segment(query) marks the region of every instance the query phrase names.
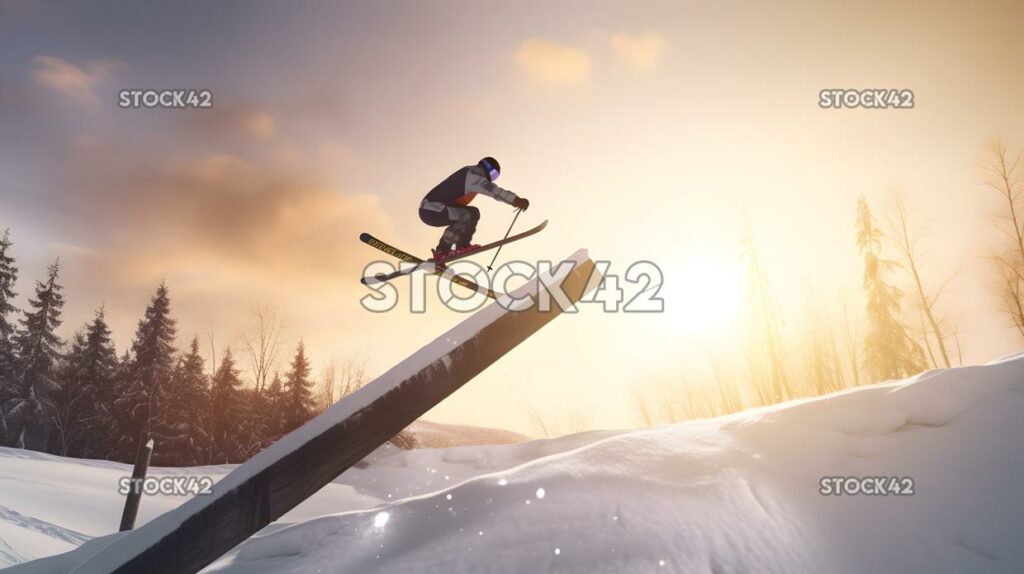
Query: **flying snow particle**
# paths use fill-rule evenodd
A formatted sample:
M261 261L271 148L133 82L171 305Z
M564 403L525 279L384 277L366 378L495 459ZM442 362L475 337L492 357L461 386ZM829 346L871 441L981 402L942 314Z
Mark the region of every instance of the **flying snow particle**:
M374 527L380 529L385 526L389 519L389 514L386 512L380 512L374 516Z
M450 501L450 500L454 499L453 498L452 494L448 493L446 496L446 499Z
M545 489L543 488L538 488L536 492L536 497L539 499L543 499L545 496Z
M665 560L659 560L658 565L661 567L665 566L666 562Z
M507 479L503 478L501 479L500 479L498 483L500 486L504 486L508 484L508 483Z
M556 555L560 555L560 548L558 548L556 547L554 551L554 552Z

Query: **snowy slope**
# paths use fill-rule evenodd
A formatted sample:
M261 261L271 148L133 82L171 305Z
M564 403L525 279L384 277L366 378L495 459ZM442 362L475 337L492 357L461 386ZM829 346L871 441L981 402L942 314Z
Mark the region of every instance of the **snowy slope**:
M515 445L382 453L365 471L349 471L333 485L378 500L325 500L315 505L318 516L287 525L275 523L205 570L222 573L316 572L386 573L539 572L620 573L643 572L1024 572L1024 495L1017 489L1024 484L1024 354L984 366L927 372L911 379L855 389L826 397L647 431L587 434ZM33 518L47 510L47 522L81 532L107 531L44 505L40 498L53 489L64 492L69 486L52 470L11 477L4 458L4 484L15 484L19 495L0 495L0 504ZM821 476L911 476L916 492L910 496L824 496L818 492ZM56 561L41 559L11 572L57 572ZM10 504L35 496L22 510ZM54 530L49 536L55 541L68 533ZM32 482L60 482L58 488Z
M512 444L525 442L530 439L524 435L512 431L474 426L445 424L426 421L416 421L406 430L413 434L417 445L421 448L441 448L459 446L470 446Z

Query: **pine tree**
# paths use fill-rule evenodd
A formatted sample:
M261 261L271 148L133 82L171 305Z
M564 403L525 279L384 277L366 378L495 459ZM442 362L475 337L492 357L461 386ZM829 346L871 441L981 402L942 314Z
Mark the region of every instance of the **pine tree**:
M155 463L162 466L192 466L200 464L207 460L206 451L209 445L207 430L210 392L208 380L204 372L204 359L200 356L198 338L193 338L189 352L180 358L163 396L161 414L153 433L155 439L162 447L153 454Z
M242 395L243 419L239 431L237 456L241 462L256 454L271 442L268 429L267 420L269 409L267 390L260 391L255 388L251 389L244 389Z
M210 423L212 447L211 461L214 465L237 461L238 439L241 424L245 414L241 387L242 383L230 347L226 352L219 367L212 380L210 395L211 419Z
M8 253L12 245L10 238L9 230L6 230L0 240L0 445L8 444L6 433L6 410L5 405L16 396L15 385L16 357L13 338L15 330L8 317L17 310L12 302L16 294L14 290L18 272L15 266L15 259Z
M124 371L114 406L117 430L112 447L114 458L127 462L133 460L140 438L153 431L154 425L160 419L162 392L172 376L175 356L174 341L176 331L175 322L170 316L170 300L166 283L161 283L147 308L143 319L139 322L131 350L131 358ZM157 444L155 449L163 449L162 445Z
M313 416L315 403L312 391L314 384L310 377L310 365L305 354L304 343L300 341L297 348L296 354L291 363L291 367L284 384L284 399L281 415L283 424L282 429L284 433L290 432L303 424Z
M865 198L861 196L858 201L857 244L864 257L863 287L867 297L866 311L869 325L864 343L865 353L864 366L873 380L880 381L903 377L919 371L923 368L924 359L922 350L910 337L905 326L899 321L902 293L900 289L886 282L886 275L897 263L882 258L881 249L883 236Z
M48 423L53 413L52 398L59 388L55 378L55 367L60 355L62 342L55 332L61 323L60 315L64 302L60 292L62 288L58 283L59 261L49 266L46 282L37 282L34 298L28 302L32 310L26 312L19 331L15 334L15 344L18 351L13 398L9 399L6 414L9 437L17 437L17 444L29 449L42 450L46 448L50 427Z
M114 395L114 384L118 363L109 328L106 322L104 308L99 308L93 321L87 324L84 331L76 334L70 350L63 362L59 377L60 389L54 397L55 408L53 444L52 451L65 456L88 457L103 456L109 425L109 407Z
M265 394L266 399L265 403L266 407L265 424L264 430L265 434L265 446L269 445L284 435L283 412L285 401L284 387L279 373L275 372L273 379Z

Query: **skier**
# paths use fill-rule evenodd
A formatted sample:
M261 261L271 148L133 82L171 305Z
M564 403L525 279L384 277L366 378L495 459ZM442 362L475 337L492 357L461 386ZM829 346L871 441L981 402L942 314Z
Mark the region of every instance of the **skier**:
M480 247L471 241L480 217L480 209L468 205L477 194L483 194L525 211L529 205L528 200L494 184L500 173L500 166L497 160L489 156L480 160L476 165L462 167L432 189L422 200L419 210L419 217L425 223L433 227L447 227L436 248L432 249L433 259L437 261Z

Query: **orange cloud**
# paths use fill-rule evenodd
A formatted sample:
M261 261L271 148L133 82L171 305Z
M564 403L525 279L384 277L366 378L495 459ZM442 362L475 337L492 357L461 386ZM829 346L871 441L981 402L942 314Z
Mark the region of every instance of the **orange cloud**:
M521 68L528 76L539 84L550 87L565 87L588 84L590 80L592 65L589 56L581 49L534 37L523 41L515 52L515 58Z
M260 111L249 113L243 120L246 128L251 134L259 138L266 138L273 134L275 127L275 122L272 116L266 112Z
M619 58L637 70L646 71L654 69L658 64L665 50L667 44L664 38L659 34L637 35L631 35L623 33L613 34L610 40L612 48Z

